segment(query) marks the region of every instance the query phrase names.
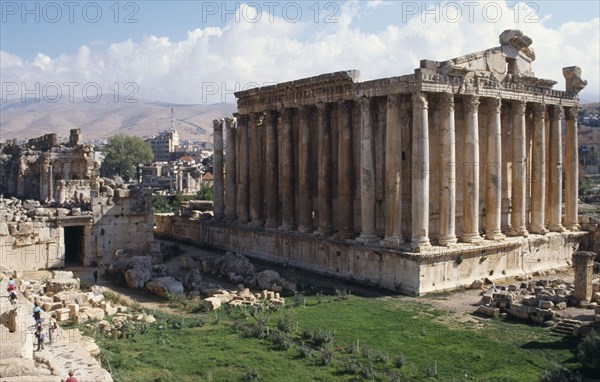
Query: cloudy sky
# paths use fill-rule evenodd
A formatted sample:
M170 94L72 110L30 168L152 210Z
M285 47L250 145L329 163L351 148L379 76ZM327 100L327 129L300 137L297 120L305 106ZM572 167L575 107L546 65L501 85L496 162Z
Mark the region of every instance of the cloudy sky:
M444 60L498 45L498 36L504 29L520 29L532 38L536 56L533 66L536 76L558 81L557 89L564 89L561 67L579 65L589 86L580 94L583 102L600 102L600 9L597 1L535 1L519 3L511 1L426 2L422 1L268 1L246 2L200 1L3 1L1 3L0 64L3 102L10 99L54 101L58 96L95 99L99 93L123 99L196 104L236 101L232 93L237 90L341 70L359 69L362 80L412 73L422 59Z

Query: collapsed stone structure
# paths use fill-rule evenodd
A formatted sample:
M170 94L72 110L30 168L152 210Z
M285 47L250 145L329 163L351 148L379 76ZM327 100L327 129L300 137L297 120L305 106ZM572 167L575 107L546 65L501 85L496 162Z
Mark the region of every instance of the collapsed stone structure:
M441 62L423 59L414 74L361 82L357 71L340 72L239 92L237 118L215 121L214 182L214 221L206 222L171 216L156 217L159 235L193 241L262 258L400 291L420 293L470 284L475 278L508 276L568 265L582 233L578 231L577 94L585 85L578 67L563 68L567 90L554 90L555 81L535 77L531 65L535 58L531 39L519 31L509 29L500 35L500 46ZM562 215L563 147L566 153L564 164L565 211ZM566 120L566 137L562 138L563 115ZM226 148L223 143L223 128L226 134Z
M93 161L93 147L82 143L81 135L78 129L72 129L68 144L57 144L56 134L49 134L39 138L29 140L26 145L18 145L15 141L2 145L0 155L0 195L12 195L11 199L0 196L0 266L18 270L32 270L65 266L65 262L87 265L109 263L117 250L124 249L134 253L148 251L153 238L152 201L151 191L139 189L126 189L120 179L99 178L98 163Z

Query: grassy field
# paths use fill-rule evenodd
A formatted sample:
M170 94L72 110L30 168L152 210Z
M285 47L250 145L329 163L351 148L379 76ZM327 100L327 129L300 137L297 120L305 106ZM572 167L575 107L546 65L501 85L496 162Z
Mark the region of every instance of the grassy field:
M275 311L264 309L253 314L252 310L239 308L208 313L196 313L179 317L157 313L158 322L142 330L129 332L129 338L110 340L97 337L105 367L111 370L116 381L360 381L365 380L396 381L537 381L540 372L560 366L573 368L579 366L574 356L577 343L565 340L543 328L529 326L521 323L489 320L480 325L470 324L442 324L438 318L444 313L429 306L396 298L310 297L304 301L288 298L288 306Z

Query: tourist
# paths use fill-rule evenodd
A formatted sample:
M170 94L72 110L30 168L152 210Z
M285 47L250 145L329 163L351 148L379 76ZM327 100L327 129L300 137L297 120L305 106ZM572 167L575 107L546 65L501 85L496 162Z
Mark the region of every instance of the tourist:
M69 374L69 378L67 378L65 382L78 382L76 378L74 377L74 373L73 371L69 371L68 376Z
M40 321L41 317L41 310L36 302L34 305L33 311L33 315L34 319L36 322L36 324Z
M8 286L7 291L9 294L9 296L11 292L16 290L16 284L12 277L11 277L8 283Z
M16 290L12 290L9 295L9 300L12 306L15 307L17 303L17 294Z
M37 351L44 350L44 342L45 336L43 332L42 326L41 323L38 327L38 328L35 333L36 337L37 337L38 343Z
M93 273L94 281L95 285L97 282L98 276L98 272L96 269Z
M48 323L48 331L49 343L52 344L53 339L53 335L55 331L58 328L55 319L51 316Z

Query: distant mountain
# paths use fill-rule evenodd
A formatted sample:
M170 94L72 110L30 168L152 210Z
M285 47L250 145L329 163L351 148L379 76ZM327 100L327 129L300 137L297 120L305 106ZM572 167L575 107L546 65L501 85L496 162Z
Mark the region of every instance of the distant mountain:
M202 104L196 105L174 104L162 102L151 102L140 100L135 103L125 103L122 99L117 102L110 96L103 96L99 102L88 102L82 99L71 102L64 100L54 103L43 101L37 103L33 100L25 102L17 100L0 103L0 141L15 138L20 140L37 137L49 133L57 133L60 142L68 139L70 129L80 128L85 141L103 139L119 133L147 137L171 128L171 107L174 107L175 125L182 139L205 141L212 141L212 120L229 116L236 110L236 104Z

